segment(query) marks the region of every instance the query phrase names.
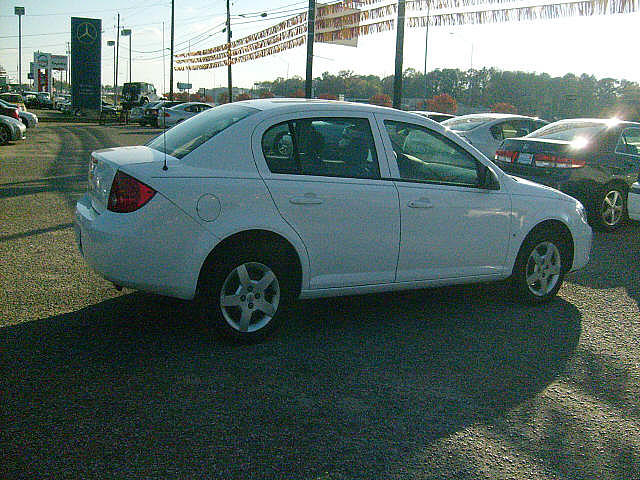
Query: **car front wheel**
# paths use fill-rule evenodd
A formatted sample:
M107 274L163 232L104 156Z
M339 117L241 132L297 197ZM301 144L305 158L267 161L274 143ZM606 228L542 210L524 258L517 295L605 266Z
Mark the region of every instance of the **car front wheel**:
M290 299L291 283L283 265L276 256L250 254L236 255L234 260L223 262L224 265L216 264L215 271L208 274L203 280L199 297L201 315L204 321L225 337L238 342L249 343L261 340L276 330L282 323L283 312Z
M8 127L4 125L0 125L0 145L4 145L8 143L11 139L11 133Z
M550 230L543 230L533 234L525 240L518 255L512 277L512 282L518 296L528 303L537 304L546 302L555 296L562 284L565 274L568 269L569 254L567 245L558 234Z

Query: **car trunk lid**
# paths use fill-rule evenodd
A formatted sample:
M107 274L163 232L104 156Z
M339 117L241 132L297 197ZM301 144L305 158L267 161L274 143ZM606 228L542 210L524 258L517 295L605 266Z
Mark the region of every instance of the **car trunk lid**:
M179 161L173 157L145 146L136 146L132 147L121 147L98 150L92 153L88 178L88 194L91 200L92 207L101 215L107 208L110 191L113 181L118 170L130 170L133 165L156 163L163 164L166 160L169 165L174 165ZM144 183L147 178L140 178L139 172L135 172L135 177Z

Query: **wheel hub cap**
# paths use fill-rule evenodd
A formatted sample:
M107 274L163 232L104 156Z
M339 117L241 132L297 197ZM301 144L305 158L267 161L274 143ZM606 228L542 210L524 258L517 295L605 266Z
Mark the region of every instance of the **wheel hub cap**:
M526 281L529 289L535 296L544 296L553 290L557 284L561 273L561 257L558 248L551 242L546 241L538 244L531 253L527 261L526 268Z
M601 216L605 224L609 226L615 226L621 219L623 211L623 198L620 192L615 190L612 190L605 195L602 205L601 212Z
M220 295L220 308L225 321L234 329L241 332L254 332L263 328L269 323L276 313L279 305L280 297L280 285L273 271L265 265L257 262L247 262L233 269L223 283Z

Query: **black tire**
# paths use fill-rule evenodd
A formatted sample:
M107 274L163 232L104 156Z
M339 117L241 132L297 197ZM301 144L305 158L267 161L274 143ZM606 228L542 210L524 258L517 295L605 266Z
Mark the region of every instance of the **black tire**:
M611 184L605 186L597 198L595 207L592 213L593 221L593 227L601 231L611 232L619 228L626 223L628 218L627 203L627 188L617 184Z
M9 143L12 137L10 129L5 125L0 125L0 145L5 145Z
M220 255L208 270L203 273L198 290L197 302L203 322L224 338L237 343L254 343L264 339L274 332L282 325L286 311L292 300L292 294L295 290L294 280L291 276L291 267L286 255L250 248L243 252L228 250L229 256ZM239 273L244 266L249 282L244 285ZM274 313L264 308L268 305L275 308ZM230 302L225 306L221 306L224 297ZM273 274L274 279L267 278L269 271ZM248 315L248 323L242 323ZM267 282L266 288L260 285Z
M531 304L541 304L549 301L556 295L562 284L566 273L571 268L568 264L570 256L569 246L564 238L556 231L550 228L532 232L525 240L521 247L516 260L511 278L511 283L515 293L523 302ZM541 262L536 261L537 257L541 257Z

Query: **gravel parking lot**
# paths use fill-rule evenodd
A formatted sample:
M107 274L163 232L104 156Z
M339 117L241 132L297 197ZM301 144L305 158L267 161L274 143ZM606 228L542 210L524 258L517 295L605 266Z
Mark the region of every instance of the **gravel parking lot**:
M530 307L511 301L504 285L493 284L303 302L294 308L289 322L275 337L259 345L235 347L212 339L192 313L190 303L125 290L120 292L87 268L76 249L72 227L74 203L85 188L89 154L96 148L144 143L160 131L149 128L45 123L28 133L28 140L0 148L0 432L5 457L0 463L0 478L105 478L468 479L640 479L640 225L632 224L613 234L595 233L591 265L569 277L558 298L547 306Z

